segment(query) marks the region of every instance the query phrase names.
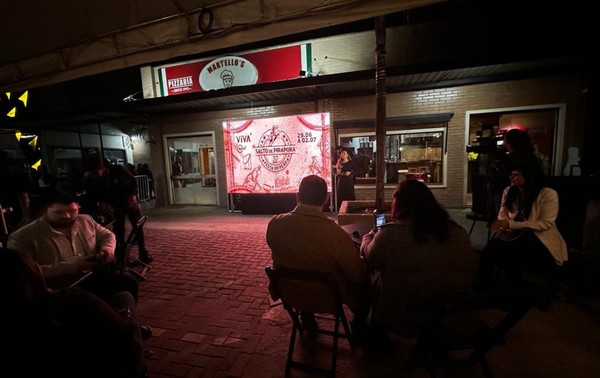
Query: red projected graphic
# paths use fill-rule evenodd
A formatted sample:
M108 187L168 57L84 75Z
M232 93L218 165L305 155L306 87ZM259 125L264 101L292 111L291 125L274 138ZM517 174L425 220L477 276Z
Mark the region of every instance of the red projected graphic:
M224 122L224 138L228 193L293 193L297 192L301 179L310 174L318 175L326 180L329 192L331 189L330 124L330 113L311 114L274 118Z

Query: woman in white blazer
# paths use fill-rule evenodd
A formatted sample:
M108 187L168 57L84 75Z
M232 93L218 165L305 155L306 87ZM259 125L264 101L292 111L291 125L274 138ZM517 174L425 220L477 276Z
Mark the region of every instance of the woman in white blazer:
M519 285L523 283L523 273L524 267L548 279L552 290L558 290L558 277L560 268L567 259L567 246L556 226L556 220L559 208L559 199L556 191L543 185L543 179L535 168L524 165L513 168L510 176L511 184L504 190L497 220L490 225L494 236L482 251L479 265L481 282L484 286L492 284L500 272L504 272L509 285Z

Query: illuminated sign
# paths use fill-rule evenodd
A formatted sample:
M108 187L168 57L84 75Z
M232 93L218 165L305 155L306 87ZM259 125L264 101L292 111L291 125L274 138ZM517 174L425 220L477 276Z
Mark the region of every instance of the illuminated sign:
M299 78L301 71L312 72L311 57L311 44L306 44L297 45L244 54L237 56L225 56L207 60L190 62L162 67L157 69L160 86L160 95L165 96L205 91L258 84Z
M303 177L314 173L326 180L329 192L331 189L330 123L329 112L283 117L223 122L228 193L296 193Z

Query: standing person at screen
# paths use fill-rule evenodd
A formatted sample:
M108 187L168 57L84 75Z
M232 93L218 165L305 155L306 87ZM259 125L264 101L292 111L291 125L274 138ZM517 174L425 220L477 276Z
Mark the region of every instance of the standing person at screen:
M339 212L343 200L355 200L354 177L356 170L356 166L354 160L351 159L347 151L342 149L339 154L339 157L335 167L337 178L336 184L337 196L337 208Z

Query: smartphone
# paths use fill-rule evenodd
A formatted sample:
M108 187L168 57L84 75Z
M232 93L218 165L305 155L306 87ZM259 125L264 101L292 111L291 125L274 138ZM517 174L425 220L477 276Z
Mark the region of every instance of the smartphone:
M385 212L375 212L374 219L374 229L379 230L386 222L385 216Z

